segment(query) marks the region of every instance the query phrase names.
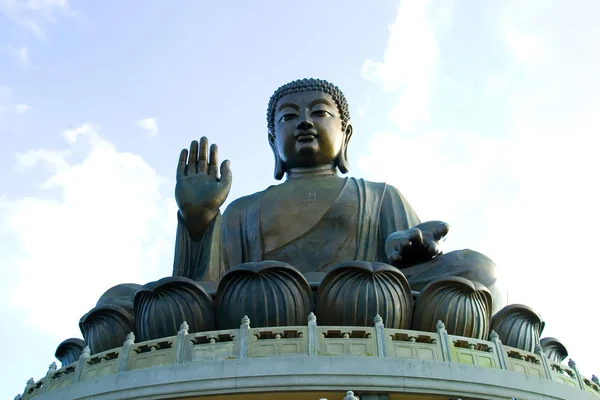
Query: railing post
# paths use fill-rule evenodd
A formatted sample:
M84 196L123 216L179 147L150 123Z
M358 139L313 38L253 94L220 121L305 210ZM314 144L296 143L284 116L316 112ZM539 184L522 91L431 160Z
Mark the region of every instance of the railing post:
M76 383L80 381L82 374L84 368L87 361L90 357L91 356L91 352L89 346L85 346L79 358L78 362L76 366L75 375L73 379L73 383Z
M23 394L22 398L27 398L29 390L34 386L35 382L33 378L30 378L27 382Z
M377 314L374 319L376 337L377 349L377 357L385 357L385 337L383 320L381 316Z
M317 329L317 319L314 313L312 311L308 317L308 352L309 356L314 356L318 355Z
M176 352L175 363L179 364L183 363L186 343L185 339L187 334L188 334L189 326L186 321L182 321L184 322L180 325L180 329L177 336Z
M581 389L584 390L585 390L585 385L574 360L570 359L569 360L568 364L570 368L574 370L576 375L576 378Z
M490 340L494 345L499 361L501 369L508 370L508 361L501 341L498 334L493 330L491 330L490 335Z
M436 325L436 329L438 334L442 353L443 361L452 362L451 348L451 344L446 330L443 322L439 320Z
M135 337L132 331L127 336L121 349L119 355L118 373L126 371L128 358L130 353L130 348L134 343Z
M248 338L250 326L250 320L248 316L244 316L241 321L240 332L240 336L239 334L240 339L239 356L240 359L247 358L248 346Z
M547 379L552 380L552 375L549 363L545 354L542 349L541 345L537 344L535 346L535 354L537 354L541 359L545 372Z
M49 367L41 389L41 393L45 393L46 392L50 382L51 378L51 377L56 370L57 370L57 366L56 362L52 362Z
M359 397L355 396L353 391L349 390L350 391L347 391L346 395L343 400L360 400Z

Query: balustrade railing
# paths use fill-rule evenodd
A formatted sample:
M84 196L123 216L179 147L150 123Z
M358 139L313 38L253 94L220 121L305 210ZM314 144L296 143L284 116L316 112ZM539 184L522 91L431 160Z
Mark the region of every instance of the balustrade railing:
M247 317L243 318L239 329L189 333L187 323L183 322L177 335L169 337L136 343L133 333L128 335L122 347L91 355L89 349L85 348L79 360L59 369L52 362L45 377L35 382L32 378L28 381L23 394L17 396L14 400L29 400L41 394L51 392L90 379L132 370L161 366L212 360L222 360L244 358L291 356L353 356L401 358L470 364L488 368L503 369L535 377L545 378L581 389L600 397L600 382L595 375L590 379L581 376L574 361L570 360L568 366L547 359L539 346L534 353L503 345L495 332L491 332L489 341L448 335L442 322L438 322L435 332L427 332L384 328L382 317L376 316L373 327L318 326L315 315L311 313L306 326L262 328L252 328Z

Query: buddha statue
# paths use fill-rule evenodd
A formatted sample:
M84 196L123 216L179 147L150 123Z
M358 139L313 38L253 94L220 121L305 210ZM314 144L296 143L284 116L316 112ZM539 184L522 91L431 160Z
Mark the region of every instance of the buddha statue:
M206 137L192 142L190 148L182 150L178 162L175 195L179 210L173 275L207 283L219 281L227 271L240 264L251 262L279 261L290 265L300 271L314 287L336 265L348 261L385 263L397 268L407 278L412 290L418 292L431 282L441 277L459 277L476 283L488 290L495 312L505 304L504 298L497 286L494 263L482 254L468 250L442 253L440 243L448 233L449 225L439 221L422 222L403 195L394 186L344 176L349 170L348 149L353 133L348 104L344 95L337 86L321 79L302 79L285 84L275 91L269 102L267 112L268 140L275 158L274 177L283 183L233 201L222 216L219 210L227 198L232 182L232 173L228 159L218 166L218 148L214 143L210 147Z
M218 148L205 137L180 152L175 195L178 206L178 223L172 276L144 285L122 284L108 290L93 309L81 318L80 325L85 341L95 353L109 350L125 339L128 331L145 341L176 334L181 321L187 321L190 331L234 329L247 314L255 327L302 326L313 309L321 322L333 326L368 326L378 314L389 328L435 331L438 320L444 321L449 334L487 339L493 322L502 327L512 326L513 320L526 325L535 341L543 327L522 308L504 310L502 319L491 316L506 304L496 281L495 264L482 254L469 250L442 253L440 244L448 234L449 224L439 221L421 222L404 196L393 186L342 176L349 172L348 149L353 130L346 98L336 86L324 80L304 79L291 82L277 89L269 101L267 112L268 138L275 160L274 178L285 182L231 202L222 216L219 210L226 200L232 184L232 173L228 159L218 165Z
M180 153L175 194L179 209L173 275L143 285L121 284L108 289L93 308L79 320L84 339L70 338L59 345L55 355L76 372L75 362L90 364L119 357L134 339L146 343L135 352L169 349L178 334L177 352L182 351L178 332L213 332L209 335L193 339L192 343L228 341L244 329L268 327L261 339L302 338L302 331L279 329L286 326L315 326L318 316L321 325L335 328L321 331L322 336L368 338L370 334L351 327L371 326L405 330L385 333L389 336L405 337L407 341L428 340L418 332L438 332L446 346L476 348L473 344L460 338L442 337L452 335L504 343L515 354L514 348L543 355L559 363L569 354L558 338L540 338L546 324L538 313L524 304L507 305L497 283L494 263L484 255L467 249L443 253L440 244L449 232L449 224L439 221L421 222L404 196L391 185L342 176L349 172L348 148L353 132L347 101L338 87L321 79L301 79L282 86L272 95L267 110L268 140L275 158L275 178L285 182L231 202L222 216L219 212L231 189L232 177L229 160L218 164L218 148L204 137ZM78 357L99 354L89 361Z

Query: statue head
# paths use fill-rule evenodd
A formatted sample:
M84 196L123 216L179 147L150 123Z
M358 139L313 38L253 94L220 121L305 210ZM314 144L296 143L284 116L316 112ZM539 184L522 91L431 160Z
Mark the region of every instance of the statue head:
M302 168L326 165L334 165L343 173L348 173L347 147L352 134L348 105L345 97L338 87L326 81L312 78L293 81L278 88L269 101L267 114L268 136L275 158L275 179L280 180L286 172L293 168Z

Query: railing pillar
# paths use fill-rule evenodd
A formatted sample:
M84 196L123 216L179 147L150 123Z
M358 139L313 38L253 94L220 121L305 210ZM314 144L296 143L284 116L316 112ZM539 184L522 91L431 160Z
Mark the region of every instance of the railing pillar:
M444 324L442 321L438 321L436 325L436 329L438 334L442 353L443 361L452 362L451 348L451 344Z
M536 344L535 349L535 354L536 354L540 357L545 371L546 377L547 379L552 380L552 374L551 369L546 356L541 346L542 345Z
M182 321L184 322L180 325L180 329L177 336L176 348L176 352L175 363L179 364L183 363L184 359L185 349L186 343L185 339L187 334L189 330L189 326L186 321Z
M498 357L501 369L508 370L508 361L501 341L498 334L492 329L489 336L490 340L494 345L495 350Z
M385 336L383 320L381 316L378 313L374 319L376 337L377 349L377 357L385 357Z
M77 363L75 372L74 374L73 383L76 383L80 381L82 374L84 368L87 361L90 357L91 353L89 346L85 346L81 354Z
M34 386L35 382L33 378L30 378L27 382L23 394L22 398L27 398L29 390Z
M312 311L308 317L308 352L309 356L317 356L318 354L317 328L317 319L314 313Z
M135 337L132 331L127 336L122 347L120 351L118 360L119 360L117 373L126 371L128 358L130 353L130 348L134 343Z
M350 391L347 391L346 395L343 400L360 400L359 397L355 396L353 391L349 390Z
M240 337L239 346L239 353L238 358L242 359L243 358L247 358L248 348L248 338L250 326L250 320L248 316L244 316L241 321L240 332L239 339Z
M44 384L43 384L41 389L41 393L45 393L46 392L53 374L57 369L57 365L56 362L52 362L49 367L46 375L44 380Z
M585 390L585 385L583 381L582 377L578 369L574 360L570 359L569 360L568 364L570 368L574 370L576 375L576 378L581 389L584 390Z

